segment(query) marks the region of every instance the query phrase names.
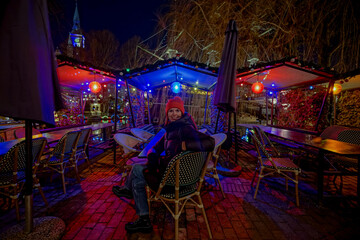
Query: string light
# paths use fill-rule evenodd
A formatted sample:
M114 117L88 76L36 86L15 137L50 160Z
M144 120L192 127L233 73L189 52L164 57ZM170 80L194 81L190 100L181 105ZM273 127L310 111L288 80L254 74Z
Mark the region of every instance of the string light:
M336 95L340 93L342 89L342 86L339 84L334 84L333 90L333 94Z

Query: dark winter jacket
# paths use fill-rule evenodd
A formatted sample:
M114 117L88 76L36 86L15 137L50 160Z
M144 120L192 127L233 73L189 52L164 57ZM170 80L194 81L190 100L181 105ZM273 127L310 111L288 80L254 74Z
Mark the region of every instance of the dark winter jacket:
M192 118L189 114L185 113L179 120L170 123L165 126L166 133L155 145L152 150L150 150L147 156L148 160L147 164L147 168L144 172L145 179L151 187L157 187L159 184L168 164L173 157L183 151L182 146L182 142L185 141L186 150L193 151L213 151L215 143L214 144L214 139L208 136L200 137L205 135L198 132L195 124ZM165 151L165 156L161 157L160 158L160 154Z

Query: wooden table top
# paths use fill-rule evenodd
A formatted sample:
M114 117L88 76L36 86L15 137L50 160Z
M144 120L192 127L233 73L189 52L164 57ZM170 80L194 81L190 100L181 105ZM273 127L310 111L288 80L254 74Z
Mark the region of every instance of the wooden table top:
M360 145L352 144L336 140L328 139L323 139L313 134L305 133L292 130L273 127L261 125L247 124L239 124L239 126L253 128L253 126L257 126L261 128L265 132L272 135L304 145L331 152L338 154L345 155L360 155Z
M61 139L67 132L74 131L79 131L86 128L90 128L94 131L104 128L110 127L114 125L115 124L109 123L98 123L100 124L86 125L84 126L65 129L57 130L36 135L33 135L33 138L45 137L47 139L48 143L52 143L57 141ZM0 156L2 156L6 154L8 150L16 144L26 139L24 138L20 138L13 140L4 142L0 142Z

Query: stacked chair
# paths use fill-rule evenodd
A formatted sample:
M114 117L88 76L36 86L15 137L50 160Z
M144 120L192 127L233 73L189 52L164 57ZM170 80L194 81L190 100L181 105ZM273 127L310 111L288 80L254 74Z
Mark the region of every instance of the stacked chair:
M18 221L20 220L19 205L19 198L24 186L25 180L26 155L25 144L25 140L18 143L11 148L0 162L0 194L14 201L16 210L16 216ZM43 193L42 189L36 176L36 167L42 155L45 146L47 142L46 138L38 138L32 140L32 149L33 161L35 164L33 167L33 181L34 187L38 189L46 205L49 205Z
M147 186L149 209L152 201L161 201L169 211L175 220L175 239L179 239L179 218L187 203L189 202L196 205L197 207L201 209L209 235L209 239L211 239L212 235L205 211L200 192L205 175L208 163L211 159L212 153L204 152L191 152L187 151L179 154L172 158L167 167L158 189L153 189L149 186ZM174 208L170 207L174 204Z

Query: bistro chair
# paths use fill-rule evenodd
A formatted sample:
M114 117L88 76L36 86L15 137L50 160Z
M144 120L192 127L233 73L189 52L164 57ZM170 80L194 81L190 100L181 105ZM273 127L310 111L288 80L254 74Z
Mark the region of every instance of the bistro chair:
M5 141L3 137L1 135L0 137L0 142L4 142Z
M40 162L41 171L51 170L61 174L63 190L64 194L66 194L65 179L65 169L69 167L73 167L75 171L75 175L78 182L80 183L80 178L77 167L75 156L77 149L77 145L81 132L82 131L72 131L65 134L51 150L47 154L49 155L45 159Z
M358 171L358 159L352 157L342 156L334 154L325 154L325 159L329 164L329 170L324 173L329 176L334 175L333 182L337 189L336 179L339 175L340 179L339 191L342 192L343 184L343 176L356 176ZM360 145L360 129L354 129L346 127L338 126L334 125L327 128L324 131L319 137L324 138L332 139L352 144Z
M253 126L254 132L254 133L264 147L265 147L268 152L275 156L280 156L280 153L276 148L272 142L264 132L257 126Z
M212 239L212 235L202 200L200 192L205 175L208 163L211 159L212 153L206 152L191 152L187 151L179 154L172 158L166 169L158 189L153 189L148 184L147 189L149 209L150 211L151 201L161 201L169 211L175 220L175 239L178 239L179 222L179 218L187 203L189 202L196 205L197 207L201 209L206 225L210 239ZM171 205L175 205L172 210Z
M258 171L258 178L254 195L254 199L256 199L257 194L260 183L262 178L275 175L279 175L285 178L286 190L288 190L288 180L293 181L295 185L296 201L296 205L299 206L298 185L298 177L301 172L301 170L291 159L283 157L272 157L271 155L262 144L261 142L253 132L250 132L256 148L258 156L259 164L255 170L254 174L254 178ZM294 178L290 176L289 173L294 174Z
M278 144L275 144L261 128L257 126L253 126L254 132L260 141L269 153L274 156L279 157L288 157L292 159L296 158L295 157L295 151L299 150L301 148L300 145L293 143L294 142L285 141L277 139L279 142Z
M215 139L215 145L212 157L212 160L210 160L207 166L206 172L206 176L213 178L215 180L215 184L218 184L222 194L225 199L225 196L220 180L217 170L217 165L221 151L221 145L226 141L227 135L223 133L218 133L210 136Z
M129 130L131 131L131 133L137 138L139 139L143 142L148 142L150 138L154 136L155 135L147 131L140 128L133 128Z
M78 141L77 146L75 158L75 163L78 164L78 161L81 160L85 159L91 172L93 172L92 170L90 161L88 157L87 151L89 140L92 134L92 129L90 128L85 128L81 130L81 134Z
M21 193L24 186L25 180L26 156L25 144L25 140L20 142L15 145L6 153L4 157L0 162L0 194L15 201L16 215L18 221L20 220L19 205L19 197ZM48 204L35 172L36 166L39 160L42 155L44 148L47 142L46 138L38 138L32 140L32 152L34 165L33 168L33 180L34 188L38 189L47 207ZM11 201L10 204L11 207Z
M122 151L122 154L120 159L119 166L122 171L122 173L121 177L120 184L124 181L125 181L131 169L134 164L142 164L146 163L147 159L148 158L143 158L143 159L136 157L141 151L142 150L139 150L138 146L144 142L140 139L127 134L122 133L118 133L113 136L115 137L114 138L115 142L119 145Z

